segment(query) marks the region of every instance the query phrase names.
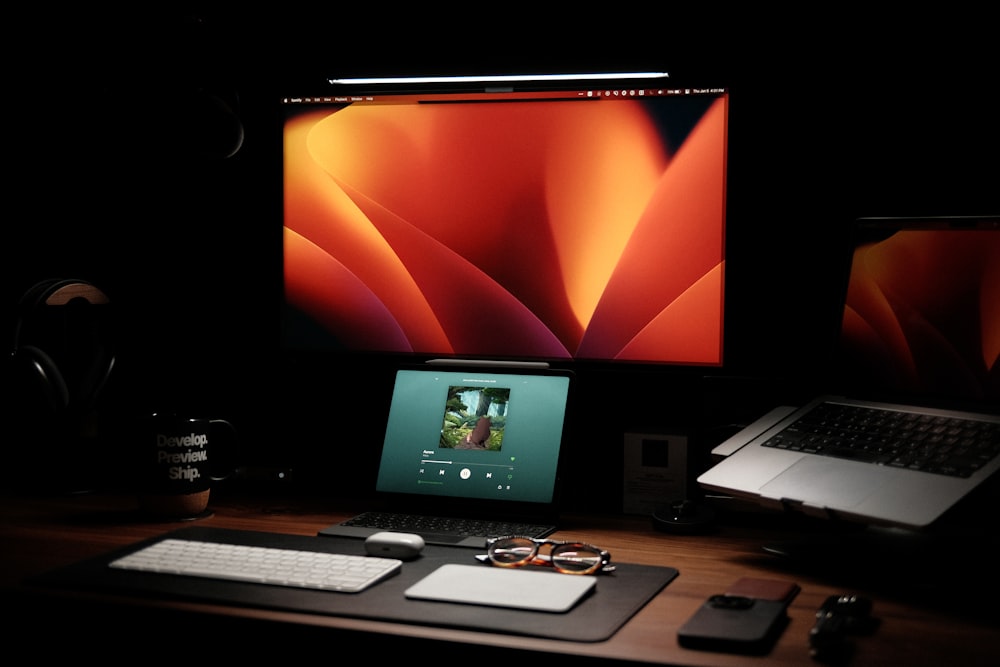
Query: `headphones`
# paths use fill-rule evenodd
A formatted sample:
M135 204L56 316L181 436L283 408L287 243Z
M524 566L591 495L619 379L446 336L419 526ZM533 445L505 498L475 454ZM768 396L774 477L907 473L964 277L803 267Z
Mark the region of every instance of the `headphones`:
M115 362L113 345L110 301L104 292L88 282L80 280L54 279L40 282L29 289L19 301L12 356L11 383L24 418L48 420L33 426L79 429L82 421L96 408L98 398L110 375Z

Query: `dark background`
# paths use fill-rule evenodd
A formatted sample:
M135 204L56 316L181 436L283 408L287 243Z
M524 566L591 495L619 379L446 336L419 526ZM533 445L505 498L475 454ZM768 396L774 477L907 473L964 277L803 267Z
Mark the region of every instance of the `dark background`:
M728 233L726 363L724 369L578 367L579 383L567 462L568 493L574 501L609 508L620 502L622 440L625 431L689 434L697 466L717 440L779 402L800 399L822 383L827 357L817 352L830 334L829 303L839 288L839 260L849 222L861 216L1000 213L997 56L985 32L986 16L890 17L880 24L865 14L804 16L681 12L666 6L656 18L646 13L549 18L511 8L478 18L441 16L431 9L401 17L393 9L331 10L329 16L262 9L230 14L182 10L154 14L93 10L55 16L36 11L17 11L8 27L24 46L7 58L7 233L3 244L3 325L13 332L18 298L38 280L59 277L91 280L115 303L117 365L101 401L105 424L146 409L173 408L232 419L244 435L254 465L294 467L302 486L340 495L361 493L381 438L392 359L378 357L289 360L280 353L280 212L278 96L320 83L327 75L652 70L722 83L731 89ZM330 488L331 470L356 464L346 485ZM60 458L39 454L36 472L43 476ZM85 447L107 447L100 438Z

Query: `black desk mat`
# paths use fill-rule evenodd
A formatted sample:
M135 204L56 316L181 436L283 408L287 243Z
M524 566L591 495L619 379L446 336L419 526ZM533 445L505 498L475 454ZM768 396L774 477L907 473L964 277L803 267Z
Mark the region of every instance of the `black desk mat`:
M174 537L286 548L298 548L349 554L365 554L362 540L321 536L314 537L205 527L186 527L96 558L77 563L37 576L28 583L52 587L103 591L150 597L208 601L262 608L407 623L586 642L605 641L679 574L675 568L618 563L614 574L600 575L594 592L566 613L556 613L405 599L404 590L445 563L475 563L475 549L428 545L417 560L404 562L401 573L358 594L307 590L287 587L118 570L106 565L117 557L163 538ZM553 572L551 576L573 576Z

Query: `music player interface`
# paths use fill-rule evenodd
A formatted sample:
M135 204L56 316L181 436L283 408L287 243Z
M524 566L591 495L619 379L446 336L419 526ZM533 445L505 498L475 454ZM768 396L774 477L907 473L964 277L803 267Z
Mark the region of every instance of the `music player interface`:
M530 502L548 502L553 492L565 414L568 378L560 376L432 370L399 370L394 391L376 488L381 491L481 498L501 498Z

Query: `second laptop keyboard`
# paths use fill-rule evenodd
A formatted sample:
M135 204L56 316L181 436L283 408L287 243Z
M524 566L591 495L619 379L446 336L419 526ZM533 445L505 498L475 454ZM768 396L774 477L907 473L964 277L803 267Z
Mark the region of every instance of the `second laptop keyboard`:
M312 589L348 593L360 592L400 571L402 561L397 559L215 542L168 538L138 550L111 562L110 567L131 570Z
M951 417L863 406L824 403L818 405L782 431L769 439L764 445L958 477L968 477L1000 453L1000 424L963 417Z

